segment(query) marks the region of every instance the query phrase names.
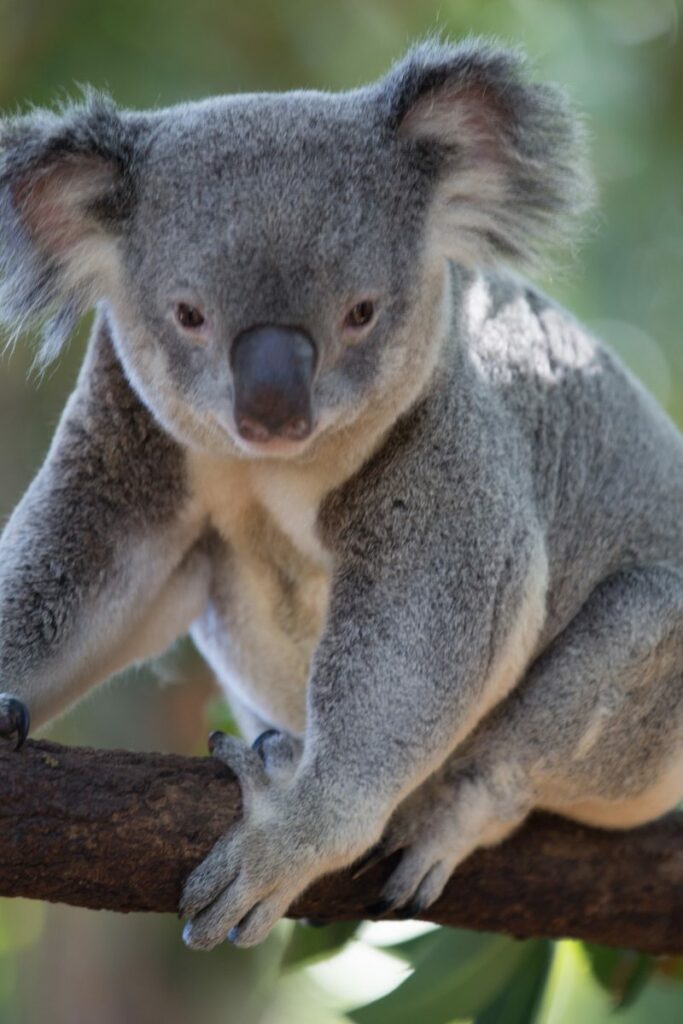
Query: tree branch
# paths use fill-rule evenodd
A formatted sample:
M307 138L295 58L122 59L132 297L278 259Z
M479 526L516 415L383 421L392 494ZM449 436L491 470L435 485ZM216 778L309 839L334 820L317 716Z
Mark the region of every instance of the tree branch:
M183 879L240 814L240 794L234 775L223 765L210 759L61 747L47 742L28 742L20 752L0 751L0 895L29 897L118 911L175 911ZM656 953L683 954L683 814L677 813L634 832L604 833L540 814L500 847L477 852L455 873L441 899L424 916L437 923L527 936L574 937ZM318 881L292 908L292 915L328 920L364 919L366 907L376 902L395 857L353 882L347 872Z

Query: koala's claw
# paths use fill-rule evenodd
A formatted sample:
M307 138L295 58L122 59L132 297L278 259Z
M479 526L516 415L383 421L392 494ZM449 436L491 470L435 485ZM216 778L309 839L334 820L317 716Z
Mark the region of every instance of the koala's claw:
M261 733L252 743L252 750L256 751L265 761L264 745L265 746L268 740L280 735L279 731L275 729L268 729Z
M15 750L19 750L23 744L29 732L30 726L30 714L25 704L17 698L5 695L0 695L0 738L9 740L16 736Z
M387 899L382 899L368 906L366 910L368 917L373 919L382 917L393 909L392 901Z
M389 843L386 838L382 838L374 845L360 858L355 863L352 867L351 879L355 881L369 871L377 864L388 857L392 851Z
M292 775L300 758L302 750L302 741L284 732L274 729L268 729L259 735L252 743L252 750L258 754L269 776L283 781Z
M415 898L406 905L395 910L394 915L398 920L410 920L418 917L428 909L430 902L420 898Z
M209 735L207 739L207 746L210 754L214 754L214 749L220 741L221 737L225 735L222 731L218 730L213 730Z

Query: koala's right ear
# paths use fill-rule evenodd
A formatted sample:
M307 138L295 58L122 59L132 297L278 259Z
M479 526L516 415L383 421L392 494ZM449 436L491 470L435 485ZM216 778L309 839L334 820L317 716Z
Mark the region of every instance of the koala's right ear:
M55 357L82 313L100 298L116 265L116 237L133 204L137 131L132 122L123 118L109 98L88 90L81 102L54 112L38 109L26 115L0 120L0 322L14 336L35 322L45 323L42 361Z

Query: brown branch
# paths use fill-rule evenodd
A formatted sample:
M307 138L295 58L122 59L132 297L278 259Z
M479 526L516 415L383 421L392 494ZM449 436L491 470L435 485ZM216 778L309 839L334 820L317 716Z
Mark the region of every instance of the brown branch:
M29 897L120 911L175 911L183 879L240 813L240 796L235 778L225 767L210 759L61 747L47 742L29 742L20 753L4 750L0 754L0 895ZM604 833L540 814L500 847L476 853L456 872L441 899L424 916L438 923L526 936L569 936L656 953L683 954L683 814L675 814L634 832ZM346 872L317 882L292 908L292 915L328 920L363 919L366 907L375 903L392 862L386 862L354 882Z

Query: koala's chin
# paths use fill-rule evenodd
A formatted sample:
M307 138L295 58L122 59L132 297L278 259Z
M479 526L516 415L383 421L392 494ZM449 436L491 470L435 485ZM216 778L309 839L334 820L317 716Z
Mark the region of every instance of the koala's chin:
M255 460L270 459L286 460L295 459L310 453L315 444L318 437L317 432L300 441L290 440L285 438L273 437L265 441L247 440L241 437L236 431L231 437L239 455Z

